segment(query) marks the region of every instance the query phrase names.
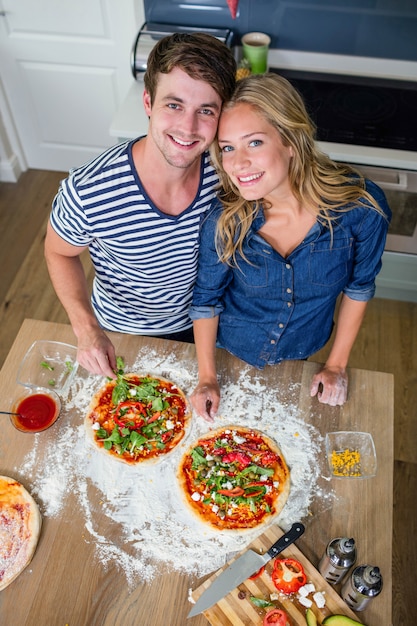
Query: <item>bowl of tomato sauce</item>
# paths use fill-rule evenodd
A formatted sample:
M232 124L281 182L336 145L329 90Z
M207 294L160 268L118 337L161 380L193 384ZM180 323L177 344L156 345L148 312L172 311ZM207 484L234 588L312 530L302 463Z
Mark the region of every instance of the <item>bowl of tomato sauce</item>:
M42 432L52 426L59 417L61 409L61 402L57 393L52 390L39 387L27 387L14 402L11 410L14 414L9 416L14 427L21 432L34 433Z

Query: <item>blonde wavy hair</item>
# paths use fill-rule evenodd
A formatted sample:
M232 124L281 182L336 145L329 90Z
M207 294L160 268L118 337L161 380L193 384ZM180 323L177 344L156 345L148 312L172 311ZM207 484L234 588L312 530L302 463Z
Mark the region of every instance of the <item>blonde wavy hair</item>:
M319 150L315 142L316 127L309 116L301 96L288 80L276 74L269 73L261 75L254 75L239 81L231 98L223 105L223 111L233 109L237 104L244 103L251 105L265 120L279 132L284 145L293 147L293 156L290 162L289 173L289 181L293 194L300 203L316 214L318 220L332 230L332 223L337 217L338 212L345 212L359 203L365 206L370 206L384 215L376 201L365 189L365 184L363 175L347 164L336 163ZM215 140L210 149L211 157L219 175L220 185L218 196L224 207L217 226L216 245L220 260L231 265L237 265L236 253L238 252L244 257L242 246L246 235L261 206L269 208L265 200L247 201L241 197L236 186L232 183L222 166L221 150Z

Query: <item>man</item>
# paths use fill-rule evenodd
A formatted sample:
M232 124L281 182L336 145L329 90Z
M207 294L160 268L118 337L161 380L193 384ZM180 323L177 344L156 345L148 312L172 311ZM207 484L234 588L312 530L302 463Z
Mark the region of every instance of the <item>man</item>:
M61 185L53 204L45 245L45 256L54 288L68 315L78 342L77 361L91 373L114 377L116 358L114 347L105 330L192 341L192 324L188 312L197 266L199 224L213 197L218 178L209 161L207 149L215 137L222 103L232 95L235 81L236 64L230 49L214 37L203 34L173 34L159 41L151 52L144 80L143 104L150 121L147 136L111 148L90 163L71 171ZM87 247L95 268L95 277L91 302L80 255Z

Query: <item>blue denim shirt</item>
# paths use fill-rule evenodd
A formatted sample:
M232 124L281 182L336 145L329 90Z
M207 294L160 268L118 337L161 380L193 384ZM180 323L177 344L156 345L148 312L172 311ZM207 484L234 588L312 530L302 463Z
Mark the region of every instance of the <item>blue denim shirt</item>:
M382 190L371 181L367 181L367 189L377 200L387 219L374 209L358 205L338 217L333 227L333 237L327 227L318 222L312 227L303 241L285 259L257 233L266 221L263 210L258 213L244 241L243 250L249 264L238 255L238 269L219 262L214 243L216 224L222 208L217 199L201 225L198 275L189 316L192 320L219 316L218 345L250 364L259 368L285 360L307 358L323 347L331 335L336 302L341 291L353 300L367 301L373 297L375 290L375 278L381 268L381 260L391 213Z

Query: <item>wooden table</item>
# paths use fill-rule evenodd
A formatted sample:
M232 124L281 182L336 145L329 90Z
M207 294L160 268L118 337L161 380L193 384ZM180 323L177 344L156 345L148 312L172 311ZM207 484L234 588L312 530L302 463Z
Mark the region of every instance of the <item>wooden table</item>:
M127 588L124 578L112 569L105 571L93 558L94 546L85 529L82 514L69 498L58 518L44 518L42 533L34 559L25 571L0 594L0 622L9 626L66 626L105 626L185 626L205 626L208 620L202 615L186 620L191 605L188 600L189 589L197 586L200 581L175 572L131 590ZM379 462L376 478L357 481L333 480L332 486L338 496L332 509L310 517L305 523L309 530L296 544L315 566L330 539L337 536L354 536L368 563L379 566L383 575L384 585L382 593L358 616L369 626L390 626L392 618L392 581L391 576L393 489L393 378L391 374L352 369L349 373L350 381L349 400L344 407L327 407L308 395L310 378L320 365L310 362L287 362L261 371L249 369L249 376L253 374L274 386L281 401L285 399L288 389L298 382L297 402L302 414L323 433L335 430L356 430L372 432ZM0 394L3 408L7 408L11 399L16 393L16 374L20 362L33 340L46 339L76 344L70 326L31 320L25 320L0 373ZM32 436L17 432L4 417L0 434L0 474L14 476L30 488L30 478L16 471L30 448ZM143 346L151 346L163 355L174 354L178 357L195 360L194 345L142 337L134 337L115 333L111 335L118 354L133 358ZM242 369L242 362L219 350L219 372L222 384L236 380ZM108 528L109 538L113 529Z

